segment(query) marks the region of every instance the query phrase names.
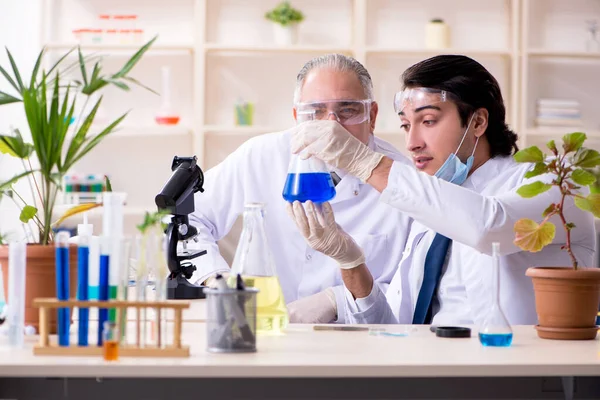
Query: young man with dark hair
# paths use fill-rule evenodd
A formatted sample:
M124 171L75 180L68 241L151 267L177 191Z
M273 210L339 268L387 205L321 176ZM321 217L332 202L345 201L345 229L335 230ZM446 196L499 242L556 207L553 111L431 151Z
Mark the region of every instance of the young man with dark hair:
M358 142L334 121L312 121L297 127L292 137L292 151L312 155L365 181L381 193L381 200L414 219L401 262L386 293L376 286L364 264L342 270L346 296L345 310L338 309L338 314L345 313L345 320L357 323L480 324L491 307L492 263L492 242L500 244L501 304L511 324L535 324L537 320L532 283L524 273L529 266L557 266L569 264L568 254L559 248L566 242L564 231L557 230L553 243L537 253L523 252L513 242L515 221L525 217L540 221L548 204L560 201L560 192L555 188L528 200L516 194L517 188L528 181L524 175L533 165L515 163L512 156L517 149L517 135L506 126L503 98L496 79L479 63L467 57L446 55L434 57L414 65L403 74L403 90L395 96L394 106L406 135L407 150L412 154L414 167L399 164ZM358 254L354 240L337 225L330 206L294 203L288 210L311 247L336 260L340 254ZM573 250L581 265L591 266L595 247L594 221L591 215L580 210L570 201L565 207L567 218L578 227L571 234ZM551 176L541 175L532 180L552 180Z

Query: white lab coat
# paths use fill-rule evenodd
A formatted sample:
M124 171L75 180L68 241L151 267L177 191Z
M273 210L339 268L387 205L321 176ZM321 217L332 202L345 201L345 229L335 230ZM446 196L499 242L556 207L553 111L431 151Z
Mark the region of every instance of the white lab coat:
M537 324L532 280L525 275L526 269L533 266L567 266L571 264L568 254L559 248L567 239L558 216L550 219L556 226L556 236L552 244L537 253L524 252L514 244L514 223L521 218L530 218L541 223L543 212L551 202L558 202L561 197L556 187L534 198L524 199L515 192L523 184L539 180L550 181L551 175L523 179L531 164L517 164L512 157L498 157L488 161L472 173L461 187L441 180L395 162L389 177L388 185L382 194L381 200L406 213L414 219L402 260L386 294L376 286L368 297L354 301L346 289L346 320L355 323L411 323L423 279L425 258L436 232L453 239L445 264L433 309L436 313L431 324L482 324L492 300L492 242L500 242L500 297L503 310L511 324ZM571 233L572 248L581 266L592 266L596 238L593 215L578 209L570 200L565 203L566 220L575 223L576 227Z
M246 203L253 202L266 203L266 231L286 302L290 302L319 292L329 287L334 287L339 308L345 301L340 271L335 261L309 247L286 211L282 191L287 174L290 157L290 131L258 136L246 142L222 162L205 173L204 192L195 194L195 213L190 216L190 223L198 228L200 242L192 246L206 249L208 254L194 260L197 270L191 280L195 283L203 281L214 272L229 270L229 266L219 253L216 242L228 233ZM364 251L370 270L377 282L387 287L400 260L409 230L410 219L390 206L379 201L380 194L370 186L347 173L336 187L337 194L330 202L334 211L337 223L347 232L351 234ZM371 137L369 147L409 166L409 161L389 144L377 138ZM337 322L344 323L343 314Z

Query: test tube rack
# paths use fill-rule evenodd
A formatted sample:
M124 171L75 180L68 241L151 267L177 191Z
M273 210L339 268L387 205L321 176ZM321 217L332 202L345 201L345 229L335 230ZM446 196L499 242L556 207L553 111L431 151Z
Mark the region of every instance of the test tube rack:
M86 346L78 346L76 342L68 346L61 346L50 340L50 310L67 307L116 309L116 321L118 321L119 331L123 332L123 323L125 319L121 317L123 312L130 308L136 309L136 327L135 344L120 344L119 349L119 356L128 357L179 357L183 358L191 356L189 346L182 345L181 335L182 335L183 310L190 308L190 302L173 300L165 301L138 301L116 300L101 301L93 300L74 300L60 301L55 298L38 298L33 300L33 306L39 309L39 319L40 323L39 342L33 349L33 355L56 356L102 356L103 348L94 344ZM155 345L141 345L140 331L143 322L140 317L142 308L150 308L155 310L158 336ZM162 345L161 328L162 319L160 314L167 309L173 309L173 340L171 344Z

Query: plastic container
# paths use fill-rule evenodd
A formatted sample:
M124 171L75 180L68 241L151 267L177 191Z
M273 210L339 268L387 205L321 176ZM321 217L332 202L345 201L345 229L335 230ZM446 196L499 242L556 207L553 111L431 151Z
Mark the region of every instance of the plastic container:
M426 25L425 34L425 47L429 49L445 49L450 47L450 30L448 25L441 19L433 19Z
M218 353L256 352L256 303L258 290L254 288L246 288L245 290L229 289L205 289L207 308L207 351Z

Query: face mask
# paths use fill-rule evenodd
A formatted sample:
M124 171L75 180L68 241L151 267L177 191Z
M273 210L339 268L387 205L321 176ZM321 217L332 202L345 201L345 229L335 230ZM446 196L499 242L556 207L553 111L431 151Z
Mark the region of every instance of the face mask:
M461 161L456 154L459 150L463 143L472 121L475 114L473 114L465 131L457 149L454 153L450 154L445 162L434 175L439 178L458 185L462 185L467 178L468 174L472 167L474 160L474 153L478 142L479 136L477 139L472 154L468 158L466 164Z

